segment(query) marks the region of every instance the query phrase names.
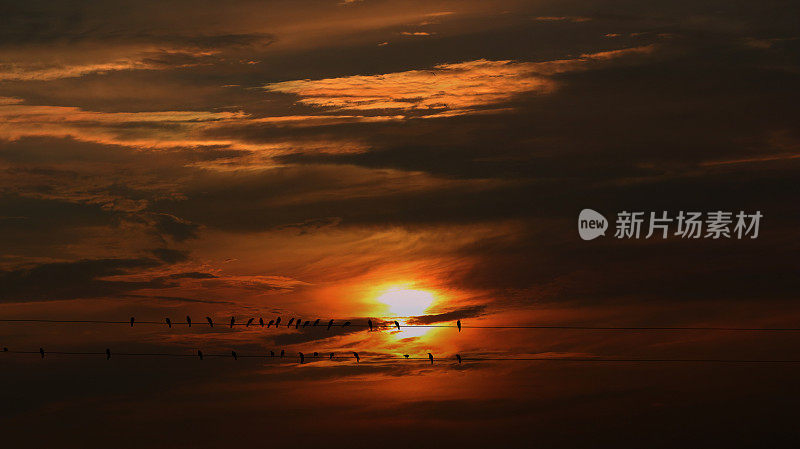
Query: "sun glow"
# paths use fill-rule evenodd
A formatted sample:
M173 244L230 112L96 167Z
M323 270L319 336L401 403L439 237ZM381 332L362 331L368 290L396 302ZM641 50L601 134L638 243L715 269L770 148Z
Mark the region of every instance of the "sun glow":
M410 289L402 287L395 287L384 290L375 300L388 306L389 312L397 316L407 317L424 315L426 310L431 306L435 299L433 294L427 291L421 290Z

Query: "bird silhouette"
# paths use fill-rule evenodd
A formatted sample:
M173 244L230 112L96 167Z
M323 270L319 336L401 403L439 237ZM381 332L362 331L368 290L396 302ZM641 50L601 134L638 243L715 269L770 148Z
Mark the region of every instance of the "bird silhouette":
M234 360L238 360L238 356L236 352L235 351L231 351L231 354L234 359Z
M200 360L203 360L203 353L200 349L199 351L198 349L197 354Z
M288 323L287 326L287 327L291 327L292 323L294 322L294 318L291 318Z
M254 319L255 318L251 318L247 321L246 326L247 327L248 327L253 323Z
M300 362L302 365L304 362L304 354L301 352L299 352Z
M334 354L332 351L329 356L329 360L332 360L334 356Z
M459 332L461 332L461 321L459 320L457 320L457 327Z
M328 324L326 330L330 330L333 324L334 320L332 319L331 319Z
M213 319L212 321L211 317L206 317L207 322L209 323L210 327L213 327Z
M428 353L429 358L431 365L433 365L434 359L433 355L430 353Z
M275 357L275 352L271 350L270 353L270 357L274 357L273 358Z
M321 319L316 319L313 324L313 326L317 326L319 324L320 320Z
M274 320L270 320L268 324L267 323L267 328L271 328L269 327L276 321Z
M172 324L170 318L166 318L165 321L169 328L172 328Z
M39 352L41 356L42 360L45 356L45 352L43 348L39 348Z
M231 317L230 324L230 328L233 328L235 322L235 318L233 317Z
M313 355L314 358L318 358L319 356L318 352L314 352Z
M369 331L372 331L373 329L373 324L371 319L368 319L368 323Z
M8 352L8 348L7 347L3 347L3 352Z
M186 322L187 320L188 327L191 327L192 323L191 321L191 317L187 315L186 318Z
M355 358L358 364L360 362L360 358L357 352L353 352Z
M295 329L299 329L302 320L298 319L296 322Z
M303 328L307 327L308 326L311 324L310 320L308 320L303 324Z
M284 357L285 353L285 350L281 350L280 355L281 358Z
M394 323L398 331L400 330L400 325L398 321L394 321Z
M131 317L130 320L130 326L133 327L134 325L135 318L133 317Z
M111 352L109 348L107 348L106 351L105 350L107 360L110 360L111 356Z
M463 363L462 362L462 359L460 355L458 354L456 354L456 358L457 358L459 364Z
M277 328L278 326L279 325L281 321L281 317L279 317L275 320L275 324Z
M264 327L265 324L263 318L259 318L259 325L262 327Z
M342 326L343 327L349 326L351 324L350 321L346 321Z
M410 356L408 354L404 354L404 356L407 360Z

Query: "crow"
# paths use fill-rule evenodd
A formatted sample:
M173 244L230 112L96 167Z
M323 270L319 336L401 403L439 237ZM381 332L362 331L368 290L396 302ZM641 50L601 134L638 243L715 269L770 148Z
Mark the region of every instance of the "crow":
M299 319L296 322L295 329L299 329L300 326L302 321L303 320Z
M314 358L318 358L319 356L318 352L314 352L313 355Z
M169 328L172 328L172 324L170 318L167 317L165 320L165 321Z
M200 349L199 351L198 349L197 354L200 360L203 360L203 353Z
M302 365L304 362L304 354L301 352L299 352L300 362Z
M280 355L281 358L284 357L285 353L284 349L283 351L282 349Z
M334 321L335 320L331 319L328 324L326 330L330 330L331 326L332 327Z
M407 360L410 356L408 354L404 354L404 356Z
M188 327L191 327L191 322L192 324L190 316L187 315L186 318L186 322L187 320Z
M262 327L264 327L265 324L263 318L259 318L259 325Z
M43 348L39 348L39 352L41 356L42 360L45 356L45 352Z
M106 351L105 350L107 360L110 360L111 356L111 352L109 348L107 348Z
M373 329L373 324L371 319L368 319L368 323L369 331L372 331Z
M400 330L400 325L398 321L394 321L394 323L398 331Z
M355 358L358 364L360 362L360 358L357 352L353 352Z
M234 360L238 360L238 356L236 352L235 351L231 351L231 354L234 359Z
M291 318L288 323L287 326L287 327L291 327L292 323L294 322L294 318Z
M268 324L267 323L267 328L271 328L269 327L276 321L274 320L270 320Z
M281 317L279 317L275 320L275 324L277 328L278 326L279 325L281 321Z
M314 323L313 322L313 326L317 326L319 324L320 320L321 319L316 319Z
M433 365L434 359L433 355L430 353L428 353L429 358L431 365Z
M311 321L310 323L310 320L307 320L303 325L304 328L310 325Z
M231 317L230 324L230 328L233 328L235 322L235 318L233 317Z
M270 357L274 357L273 358L275 357L275 352L271 350L270 353Z
M213 321L210 317L206 317L206 319L211 327L213 327Z
M253 323L254 319L255 318L251 318L247 321L246 326L247 327L248 327Z
M133 327L134 325L135 318L133 317L131 317L130 320L130 326Z
M461 321L459 320L457 320L457 327L459 332L461 332Z
M463 363L462 362L462 359L460 355L458 354L456 354L456 358L457 358L459 364Z
M332 360L334 356L334 354L332 351L329 356L329 359Z

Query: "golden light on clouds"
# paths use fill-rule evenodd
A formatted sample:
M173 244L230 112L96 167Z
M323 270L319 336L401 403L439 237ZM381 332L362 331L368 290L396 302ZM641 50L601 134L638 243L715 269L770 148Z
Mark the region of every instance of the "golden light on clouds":
M425 290L420 290L408 288L404 285L400 285L387 288L383 290L375 300L387 306L390 313L394 315L403 317L424 315L428 308L432 305L435 300L433 293Z

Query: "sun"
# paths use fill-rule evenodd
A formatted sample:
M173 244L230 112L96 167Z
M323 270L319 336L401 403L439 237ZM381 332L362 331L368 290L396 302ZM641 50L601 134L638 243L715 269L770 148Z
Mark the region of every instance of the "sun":
M427 309L431 306L435 299L433 293L423 290L410 289L402 287L393 287L384 290L375 300L388 306L389 312L397 316L403 317L424 315Z

